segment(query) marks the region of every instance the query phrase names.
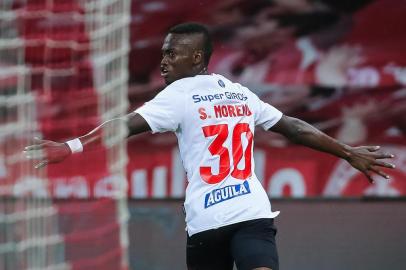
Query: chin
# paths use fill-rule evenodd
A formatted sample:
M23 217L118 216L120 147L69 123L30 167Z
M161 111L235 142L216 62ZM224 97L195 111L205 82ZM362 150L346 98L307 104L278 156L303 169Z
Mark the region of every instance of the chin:
M167 78L164 78L165 84L168 85L172 83L174 81Z
M168 85L172 83L178 79L171 78L169 77L164 77L165 84Z

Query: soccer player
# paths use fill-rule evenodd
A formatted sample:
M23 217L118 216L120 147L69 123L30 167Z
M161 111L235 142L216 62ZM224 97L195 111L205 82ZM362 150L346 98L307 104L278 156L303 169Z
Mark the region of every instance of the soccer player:
M380 167L393 168L395 166L382 159L393 158L391 154L381 152L378 146L351 147L335 140L303 121L284 115L274 107L262 101L248 89L217 74L208 74L207 68L212 51L211 38L206 28L200 24L187 23L171 27L162 47L161 74L167 85L156 97L128 115L107 121L86 135L63 143L45 140L41 140L25 149L27 156L37 160L37 168L53 163L61 162L71 154L85 150L101 144L103 128L122 120L127 124L130 136L149 131L156 132L172 131L176 134L183 163L189 183L187 187L184 205L186 214L187 232L187 265L189 270L232 270L234 262L239 270L278 270L278 258L275 240L276 230L272 221L280 212L273 212L267 195L254 172L253 143L255 126L260 126L264 129L279 133L296 143L343 158L360 171L372 182L372 174L375 173L385 178L390 178Z

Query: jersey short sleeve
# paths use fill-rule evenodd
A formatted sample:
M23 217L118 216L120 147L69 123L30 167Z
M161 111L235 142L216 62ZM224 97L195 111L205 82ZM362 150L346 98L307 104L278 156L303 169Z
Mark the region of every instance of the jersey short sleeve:
M268 130L280 120L283 114L283 113L271 105L267 103L262 101L257 95L248 90L251 94L253 101L254 114L255 126L261 126L264 130Z
M180 89L179 85L173 83L167 87L159 93L151 100L147 102L139 108L134 111L141 115L146 121L149 125L153 133L171 131L175 132L180 126L184 112L184 93Z

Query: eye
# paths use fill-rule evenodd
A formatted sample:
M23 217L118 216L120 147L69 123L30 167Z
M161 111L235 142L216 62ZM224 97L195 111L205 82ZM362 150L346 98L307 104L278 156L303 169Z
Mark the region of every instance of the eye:
M176 56L175 52L174 52L170 50L167 50L163 51L162 55L163 59L165 57L174 58Z

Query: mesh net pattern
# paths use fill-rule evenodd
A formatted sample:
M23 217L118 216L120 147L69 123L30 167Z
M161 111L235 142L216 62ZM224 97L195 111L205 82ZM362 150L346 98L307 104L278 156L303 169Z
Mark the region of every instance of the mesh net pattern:
M100 170L107 176L114 178L116 187L113 193L106 194L105 198L81 200L69 198L62 200L52 200L52 176L58 175L58 169L33 170L33 164L25 159L21 152L25 146L31 144L35 136L60 141L82 135L105 120L125 114L127 110L128 51L129 0L2 0L0 4L0 269L100 269L128 269L127 249L128 245L127 226L128 216L126 203L125 166L127 162L125 139L127 130L120 124L104 131L104 145L97 153L101 153L103 163ZM79 173L82 169L77 161L65 164L65 168L76 164Z

